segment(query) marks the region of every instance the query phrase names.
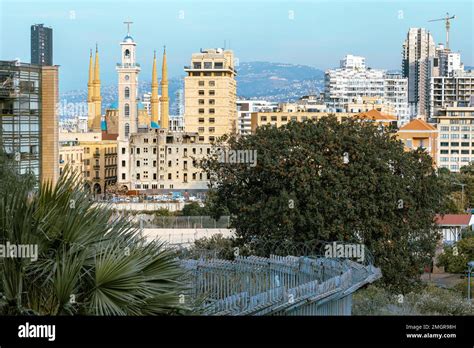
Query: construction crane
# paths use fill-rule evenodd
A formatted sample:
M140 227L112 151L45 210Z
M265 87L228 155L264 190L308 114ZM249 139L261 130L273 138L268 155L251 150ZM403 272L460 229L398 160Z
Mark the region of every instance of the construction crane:
M457 17L454 15L450 17L448 12L447 14L446 12L446 17L437 19L429 20L429 22L441 21L445 21L446 31L446 48L449 48L449 39L450 21L451 19L455 19Z

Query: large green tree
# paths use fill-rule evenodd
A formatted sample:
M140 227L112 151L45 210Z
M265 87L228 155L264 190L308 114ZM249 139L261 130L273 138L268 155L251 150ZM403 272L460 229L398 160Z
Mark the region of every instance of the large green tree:
M395 138L393 133L369 122L352 119L339 122L333 117L326 117L318 121L292 122L279 128L268 126L258 128L255 134L245 137L230 137L222 140L221 149L257 151L257 162L255 166L243 163L233 163L216 152L201 165L209 173L213 204L216 209L228 208L240 243L254 245L256 251L265 254L271 253L272 245L285 244L305 244L315 241L341 241L365 244L375 257L376 265L382 268L385 283L402 292L413 285L425 264L429 264L434 252L438 237L433 220L434 215L444 209L446 185L440 179L432 166L432 159L422 150L410 152L404 151L403 144Z
M182 282L183 272L175 258L175 254L159 243L147 243L125 219L119 218L113 219L113 211L93 205L88 194L81 189L82 184L66 171L55 186L47 184L35 188L31 177L18 175L8 159L0 153L0 245L28 245L37 246L37 258L0 257L0 315L34 314L39 315L68 315L73 314L96 315L152 315L181 313L188 310L188 304L179 302L181 292L186 290Z

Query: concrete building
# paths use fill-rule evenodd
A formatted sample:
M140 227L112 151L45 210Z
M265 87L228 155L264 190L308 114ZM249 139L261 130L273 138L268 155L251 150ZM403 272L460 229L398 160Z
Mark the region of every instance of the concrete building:
M59 143L60 143L60 170L64 170L64 166L68 163L72 166L78 168L82 166L82 178L84 181L84 187L92 193L100 195L104 194L109 186L117 183L117 145L116 136L103 132L73 133L60 133ZM78 159L82 156L82 163L78 163Z
M163 129L151 129L147 132L132 134L130 138L130 169L131 181L129 189L150 194L163 192L167 190L207 190L208 177L198 166L198 161L211 153L212 145L198 142L198 134L187 132L182 133L174 132ZM118 166L124 166L123 162Z
M462 166L468 165L469 163L474 161L474 104L470 103L466 106L450 106L439 110L438 114L433 117L437 123L437 127L439 131L439 144L438 165L443 168L447 168L451 171L458 172Z
M451 72L451 76L431 77L430 94L430 118L436 117L440 113L443 108L450 106L457 105L459 106L468 104L474 94L474 71L466 71L459 70Z
M252 133L254 133L258 127L265 125L271 125L277 127L285 125L292 121L299 122L310 120L316 121L324 117L335 116L339 122L348 118L358 118L369 121L378 123L384 126L396 126L397 122L397 118L394 115L384 114L377 110L373 109L366 112L357 113L339 112L335 113L327 112L312 112L300 111L288 105L282 105L277 111L271 112L255 112L251 113L251 125Z
M407 79L396 73L389 73L384 70L367 68L365 64L365 58L348 55L342 60L339 68L327 70L325 76L325 96L328 107L332 107L336 111L343 112L348 110L344 108L347 104L352 103L359 98L364 97L383 99L386 104L392 106L401 124L407 123L409 119L408 106L408 83Z
M64 171L66 167L72 172L77 174L80 179L83 180L84 164L84 159L83 161L84 153L84 148L77 143L71 142L73 143L60 143L59 152L59 174L61 175Z
M246 135L251 133L251 113L255 112L259 112L274 111L278 106L278 102L270 102L262 100L237 100L238 122L238 133L242 135Z
M31 64L43 66L53 66L53 31L51 27L46 27L42 24L36 24L31 26Z
M42 66L24 63L17 61L0 61L0 137L2 145L7 155L15 161L19 173L33 173L40 182L50 181L54 183L57 181L59 172L58 164L58 117L57 113L58 93L58 66Z
M410 117L418 116L426 118L428 114L429 102L429 95L431 72L432 62L435 55L435 46L432 35L425 28L410 28L408 32L406 40L404 41L402 53L402 65L403 77L408 78L408 100L410 111Z
M219 49L205 49L198 53L193 54L191 60L191 65L184 68L187 75L184 80L185 106L185 131L198 133L198 142L203 143L213 142L223 135L230 133L236 133L237 129L236 80L236 71L234 68L234 56L232 51Z
M432 125L421 119L414 119L402 127L397 132L397 138L403 142L407 150L415 150L420 148L426 151L433 159L433 165L437 165L438 151L438 130Z

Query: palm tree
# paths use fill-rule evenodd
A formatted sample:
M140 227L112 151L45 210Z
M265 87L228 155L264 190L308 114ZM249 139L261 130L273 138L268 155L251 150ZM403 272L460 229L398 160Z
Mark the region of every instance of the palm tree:
M8 160L0 152L0 224L0 247L8 242L15 245L38 245L38 257L36 261L26 258L0 258L0 315L18 315L22 314L45 315L155 315L188 313L191 307L183 303L181 294L187 290L183 284L183 272L175 258L175 253L158 242L147 243L140 235L139 230L122 218L114 218L112 210L94 205L87 193L83 191L77 175L66 170L56 185L44 184L35 189L30 177L17 175Z

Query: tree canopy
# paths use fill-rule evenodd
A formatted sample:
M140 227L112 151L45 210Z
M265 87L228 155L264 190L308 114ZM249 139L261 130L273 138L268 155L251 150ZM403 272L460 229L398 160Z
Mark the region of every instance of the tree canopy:
M335 117L326 117L317 121L291 122L281 127L266 126L258 128L255 134L244 137L231 136L222 139L218 146L224 149L257 151L257 162L255 166L223 160L216 152L201 164L210 177L211 202L214 210L228 209L240 243L245 244L252 243L258 252L269 254L273 250L264 250L268 240L284 243L306 243L317 240L364 244L373 253L376 265L381 267L385 283L399 290L407 289L418 277L424 265L430 263L438 238L433 219L435 214L443 211L445 204L446 185L437 175L430 156L421 150L408 152L392 133L371 122L349 119L338 122Z

